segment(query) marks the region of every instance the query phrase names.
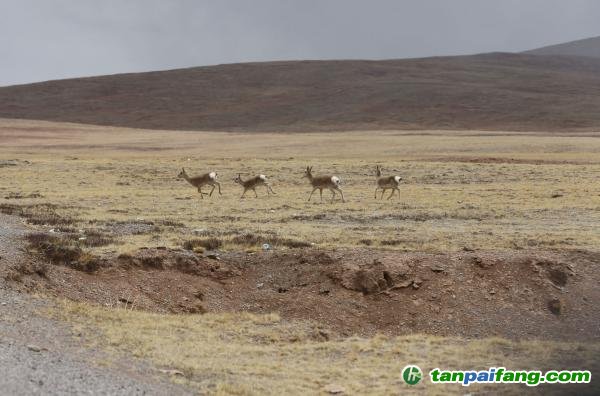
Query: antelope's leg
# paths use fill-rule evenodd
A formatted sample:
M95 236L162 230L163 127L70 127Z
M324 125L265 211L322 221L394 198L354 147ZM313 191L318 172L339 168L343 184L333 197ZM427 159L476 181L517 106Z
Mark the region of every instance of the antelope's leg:
M269 189L273 195L277 195L276 194L273 190L269 184L268 187Z
M222 195L221 191L221 187L220 183L215 181L214 184L216 184L218 188L218 191L219 195ZM214 188L214 185L213 186Z
M255 197L258 198L258 196L255 188L253 188L254 194L255 192Z
M342 189L339 187L337 187L337 191L340 193L342 200L342 202L346 202L345 201Z
M213 192L214 192L215 188L215 186L216 185L212 184L212 188L209 194L209 197L211 197Z
M386 189L387 190L386 188L382 188L382 191L380 199L383 199L383 197L385 193Z
M379 188L378 186L375 190L375 200L377 197L377 192L379 189Z
M335 189L330 189L331 193L332 191L332 195L331 202L333 203L335 199L336 194Z
M201 186L198 187L198 192L200 193L202 200L203 198L203 196L204 194L201 189Z
M387 199L389 200L394 194L395 190L393 187L390 195L389 195Z
M244 198L245 194L247 190L245 188L242 195L240 198L240 199Z
M398 193L397 196L398 194L398 199L401 199L400 195L400 191L397 187L396 189Z
M317 188L313 188L312 192L310 193L308 201L310 201L312 196L315 190L316 192Z
M320 199L322 203L322 193L323 189L321 188L319 189L320 193Z

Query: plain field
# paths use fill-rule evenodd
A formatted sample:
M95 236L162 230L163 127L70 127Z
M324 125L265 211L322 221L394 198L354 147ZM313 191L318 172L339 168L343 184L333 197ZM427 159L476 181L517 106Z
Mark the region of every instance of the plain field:
M186 241L201 236L221 239L226 250L253 250L261 247L237 246L234 237L250 233L267 238L274 235L296 241L313 243L316 248L341 249L367 245L376 249L440 252L463 250L568 249L596 250L600 239L600 138L592 132L585 136L471 132L365 132L298 134L258 134L152 131L2 119L0 123L0 201L8 210L15 205L74 219L68 228L111 231L116 243L92 248L94 253L129 252L143 246L179 247ZM341 385L350 394L383 394L410 390L398 379L404 363L417 363L426 371L435 365L460 369L483 368L499 363L511 368L595 367L599 344L538 341L517 342L494 338L471 340L456 337L408 336L342 337L332 334L327 341L314 339L320 328L319 322L282 320L277 314L213 313L202 315L166 315L66 302L49 313L70 323L96 347L148 359L160 367L184 373L173 378L205 392L220 394L269 394L318 392ZM310 188L302 172L309 163L317 173L331 172L341 177L348 203L323 201L307 202ZM192 173L218 171L224 195L201 198L194 188L176 177L182 166ZM247 176L259 173L267 174L277 195L268 197L260 188L258 200L251 194L240 201L241 187L232 182L238 171ZM384 174L399 174L404 178L400 196L389 200L374 199L376 163L384 167ZM464 393L462 387L419 387L414 390L435 394ZM124 229L151 224L148 232L116 232ZM520 394L525 387L502 387L506 393ZM473 391L497 391L494 386ZM38 229L61 228L41 224Z

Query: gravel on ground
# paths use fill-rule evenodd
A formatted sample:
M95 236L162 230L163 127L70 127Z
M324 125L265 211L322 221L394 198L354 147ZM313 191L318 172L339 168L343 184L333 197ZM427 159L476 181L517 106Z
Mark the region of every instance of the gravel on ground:
M19 292L9 287L5 280L0 277L0 373L0 390L3 395L63 395L67 394L122 395L176 395L193 394L190 390L172 383L161 377L159 371L148 363L122 357L108 363L106 355L85 345L77 336L68 325L43 315L41 311L53 303L42 297ZM15 264L24 259L22 236L27 232L27 227L20 219L0 214L0 268Z

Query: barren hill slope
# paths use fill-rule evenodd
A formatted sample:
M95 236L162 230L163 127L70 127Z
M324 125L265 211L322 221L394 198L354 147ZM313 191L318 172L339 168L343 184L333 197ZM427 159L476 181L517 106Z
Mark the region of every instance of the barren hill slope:
M565 131L600 127L600 59L572 57L555 57L520 54L491 53L483 55L380 61L298 61L234 64L164 71L71 79L0 88L0 117L75 122L93 124L162 129L196 130L293 131L372 129L474 129L497 130L548 130Z
M577 56L600 58L600 36L596 37L579 40L553 45L543 47L536 49L525 51L526 54L545 55Z

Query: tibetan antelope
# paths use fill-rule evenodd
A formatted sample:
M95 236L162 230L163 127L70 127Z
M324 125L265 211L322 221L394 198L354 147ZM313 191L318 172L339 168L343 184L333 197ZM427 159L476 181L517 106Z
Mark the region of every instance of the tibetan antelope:
M309 202L314 192L318 189L320 192L320 197L322 202L322 193L323 189L329 189L332 193L332 203L334 200L337 192L339 192L341 196L342 202L345 202L344 198L343 193L340 187L340 183L341 181L339 177L333 175L329 176L312 176L312 166L306 168L304 177L308 178L310 183L313 188L310 195L308 200Z
M377 190L382 189L381 198L382 199L384 194L387 189L393 190L387 199L389 200L393 195L395 191L398 191L398 196L400 199L400 191L398 187L403 177L397 176L381 176L381 168L377 165L376 169L377 185L375 192L375 198L377 198Z
M211 192L207 195L211 196L216 187L218 187L218 192L222 196L220 183L217 180L217 172L210 172L199 176L189 177L184 168L181 169L183 170L179 173L178 178L182 178L184 179L193 186L197 187L198 191L201 195L202 200L204 194L207 194L202 192L202 187L206 185L212 186Z
M234 179L234 182L240 184L244 190L241 198L244 198L245 194L249 189L255 192L255 196L258 197L258 195L256 191L256 187L264 185L267 191L267 196L270 193L275 194L267 180L266 176L262 174L246 180L242 180L241 174L237 174L239 175Z

